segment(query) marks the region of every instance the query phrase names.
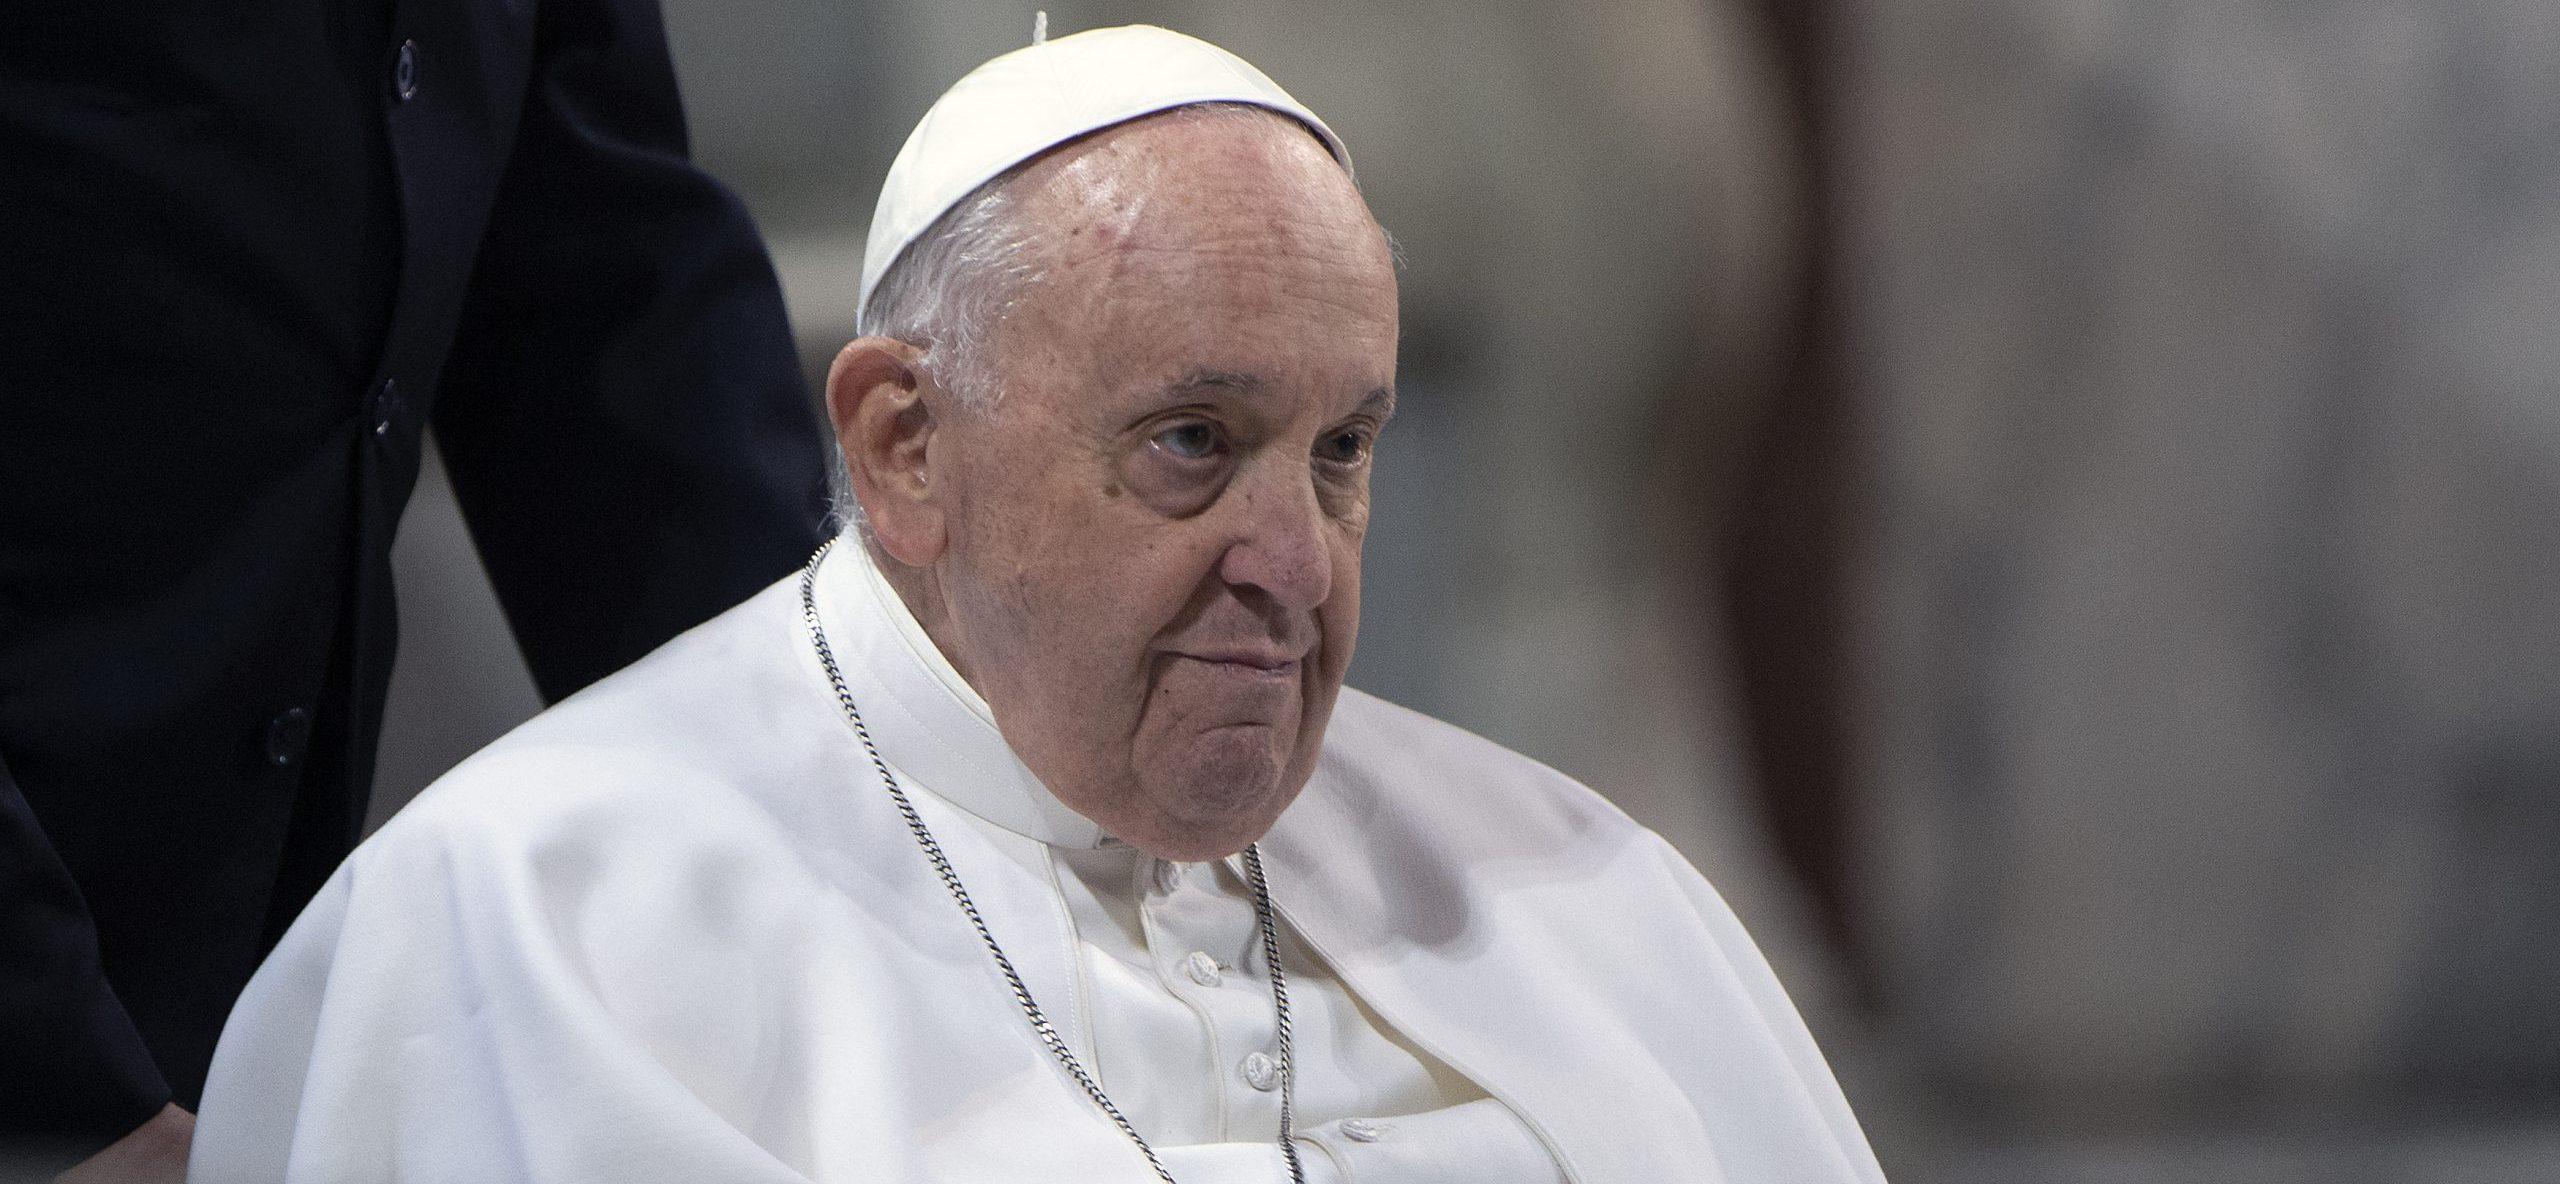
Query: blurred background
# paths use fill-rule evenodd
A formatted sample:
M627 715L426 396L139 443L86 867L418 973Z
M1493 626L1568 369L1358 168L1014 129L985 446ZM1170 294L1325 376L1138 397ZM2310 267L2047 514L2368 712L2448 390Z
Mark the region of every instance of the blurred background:
M1212 39L1264 67L1346 136L1373 206L1405 250L1401 415L1382 447L1355 684L1465 725L1579 776L1681 846L1735 903L1789 983L1896 1181L2552 1181L2560 1178L2560 80L2560 4L2487 0L1807 0L1045 2L1055 32L1147 20ZM772 244L811 376L849 335L862 238L879 179L914 118L962 71L1029 38L1033 3L843 0L665 0L699 160L743 193ZM539 705L432 463L397 551L406 632L382 750L376 819Z

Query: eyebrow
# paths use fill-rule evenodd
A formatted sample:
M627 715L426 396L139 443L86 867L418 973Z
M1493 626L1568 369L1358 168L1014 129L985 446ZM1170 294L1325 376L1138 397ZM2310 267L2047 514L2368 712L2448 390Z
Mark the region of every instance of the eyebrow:
M1179 395L1211 390L1227 390L1243 394L1257 393L1266 385L1259 377L1247 373L1206 369L1194 369L1164 387L1165 394Z
M1268 385L1259 377L1249 373L1198 368L1167 384L1162 393L1167 396L1181 396L1212 390L1223 390L1243 394L1255 394ZM1395 413L1396 397L1393 386L1379 386L1363 395L1358 410L1375 412L1381 420L1391 419Z

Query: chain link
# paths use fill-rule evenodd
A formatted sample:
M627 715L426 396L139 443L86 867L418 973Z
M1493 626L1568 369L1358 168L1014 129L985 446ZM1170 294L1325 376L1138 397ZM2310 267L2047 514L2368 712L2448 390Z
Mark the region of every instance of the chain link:
M1133 1142L1163 1184L1177 1184L1154 1150L1108 1096L1046 1016L963 885L953 865L888 766L866 726L826 638L817 610L815 583L819 567L838 541L831 539L818 548L801 575L800 590L804 618L818 656L836 696L881 781L925 857L980 938L1038 1038L1103 1113ZM1243 851L1275 1007L1281 1094L1280 1145L1293 1184L1304 1184L1303 1168L1291 1135L1294 1083L1290 1014L1273 910L1256 844Z

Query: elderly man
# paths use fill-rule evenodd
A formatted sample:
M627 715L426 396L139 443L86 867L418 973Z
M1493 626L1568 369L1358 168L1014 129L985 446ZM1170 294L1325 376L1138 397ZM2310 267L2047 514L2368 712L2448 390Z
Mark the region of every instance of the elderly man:
M1248 64L1162 29L1129 27L1040 44L985 64L936 103L891 169L871 233L860 338L835 361L828 402L863 525L782 584L539 718L449 775L349 860L259 975L224 1035L195 1148L197 1180L873 1180L1876 1181L1882 1177L1826 1066L1750 941L1704 881L1664 844L1569 779L1470 735L1341 687L1356 631L1372 446L1392 413L1397 317L1393 260L1332 131Z

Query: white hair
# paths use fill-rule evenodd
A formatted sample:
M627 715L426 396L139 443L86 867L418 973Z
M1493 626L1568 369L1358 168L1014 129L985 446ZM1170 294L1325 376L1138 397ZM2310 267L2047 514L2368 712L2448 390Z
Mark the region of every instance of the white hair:
M1012 173L988 181L943 214L890 264L863 307L856 335L896 338L922 350L922 363L963 408L987 409L1001 398L1001 385L987 356L988 334L1042 273L1007 186ZM832 452L833 518L839 531L862 526L862 509L852 492L849 471L840 450Z

